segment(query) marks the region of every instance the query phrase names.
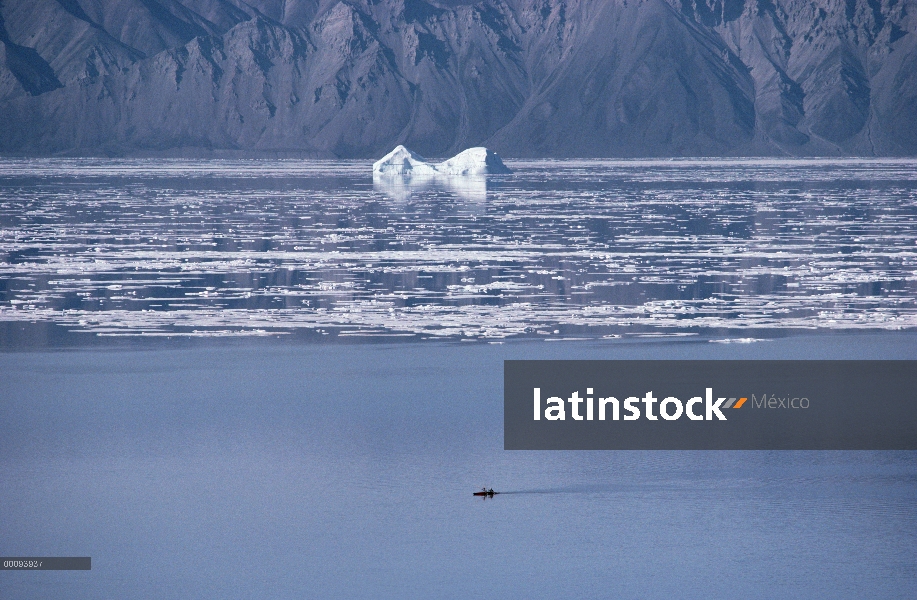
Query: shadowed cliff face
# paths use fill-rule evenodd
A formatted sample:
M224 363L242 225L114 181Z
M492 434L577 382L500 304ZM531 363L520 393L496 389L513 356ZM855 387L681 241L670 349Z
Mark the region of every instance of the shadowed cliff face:
M486 145L506 156L630 156L762 154L915 154L917 144L917 0L443 0L267 0L256 4L233 0L0 0L0 151L18 153L202 154L215 153L279 153L348 157L380 156L399 143L428 156L446 156L470 146Z

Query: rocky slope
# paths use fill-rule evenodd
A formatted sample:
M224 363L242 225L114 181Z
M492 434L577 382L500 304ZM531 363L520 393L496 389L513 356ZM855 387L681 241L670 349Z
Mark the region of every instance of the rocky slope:
M429 156L446 156L471 146L489 146L504 156L836 155L917 155L917 0L348 0L0 0L0 152L20 154L279 154L352 157L380 156L400 143Z

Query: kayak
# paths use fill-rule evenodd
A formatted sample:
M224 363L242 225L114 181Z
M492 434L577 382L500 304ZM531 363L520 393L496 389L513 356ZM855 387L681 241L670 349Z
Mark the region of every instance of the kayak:
M473 496L492 496L497 494L500 492L488 491L481 491L479 492L475 492L474 491Z

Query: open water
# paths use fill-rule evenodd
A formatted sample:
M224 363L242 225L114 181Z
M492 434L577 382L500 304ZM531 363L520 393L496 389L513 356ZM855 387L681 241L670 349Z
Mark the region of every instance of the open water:
M917 264L917 164L913 161L567 161L512 164L514 176L423 182L373 182L364 162L3 160L0 174L0 556L92 556L89 572L0 572L0 598L452 598L456 597L567 598L914 598L917 591L917 452L506 452L502 448L504 358L679 359L917 359L915 268ZM470 495L483 485L505 493L485 500Z

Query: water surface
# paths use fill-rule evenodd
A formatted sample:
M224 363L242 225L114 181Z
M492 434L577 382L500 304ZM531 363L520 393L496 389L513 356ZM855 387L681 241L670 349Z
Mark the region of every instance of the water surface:
M540 161L511 163L514 175L415 182L372 180L368 161L3 160L0 170L0 555L92 556L92 572L0 572L0 598L494 598L737 598L917 598L917 455L913 452L507 452L502 449L502 371L504 358L607 359L917 359L917 160ZM483 500L470 494L483 485L505 493Z
M514 175L484 178L446 178L431 182L374 181L367 161L0 160L0 320L8 330L34 323L102 335L213 335L388 336L497 339L522 336L695 335L722 328L760 337L792 330L897 330L917 327L917 160L836 160L562 161L513 162Z
M128 351L95 350L0 353L0 481L0 551L6 555L91 555L92 572L0 573L0 596L7 598L355 598L507 597L546 598L723 598L752 597L913 598L917 592L917 458L913 452L507 452L502 449L502 362L504 358L917 358L914 334L848 334L740 344L686 341L518 342L501 345L424 342L392 344L290 344L256 341ZM505 493L488 500L470 495L485 484Z

